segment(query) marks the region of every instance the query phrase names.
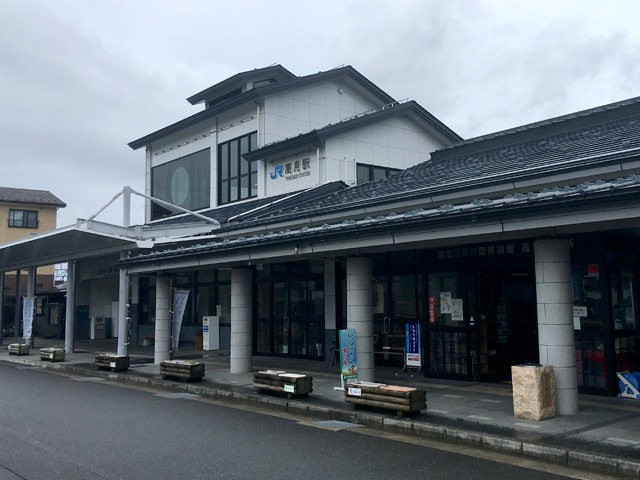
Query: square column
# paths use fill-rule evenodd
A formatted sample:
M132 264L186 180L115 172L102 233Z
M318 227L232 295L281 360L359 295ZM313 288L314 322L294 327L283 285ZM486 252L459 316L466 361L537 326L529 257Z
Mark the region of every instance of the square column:
M372 292L373 288L372 267L372 258L357 257L347 259L347 327L356 331L356 345L358 376L358 381L374 382L375 378L374 355L374 346L373 297Z
M129 325L128 311L129 295L129 285L127 272L126 268L120 268L119 273L119 286L118 309L118 328L117 355L124 356L128 355L128 350L127 345ZM126 259L128 256L126 252L120 254L120 260Z
M253 350L252 339L253 302L252 279L253 277L251 268L232 268L231 273L231 333L230 356L230 373L244 373L251 372L252 368L252 360Z
M154 359L154 364L159 364L163 361L170 359L170 343L171 321L171 280L169 276L158 275L156 282L156 307L155 330Z
M75 316L75 304L76 284L75 277L76 263L74 259L73 261L68 261L67 266L67 278L66 307L65 330L65 353L73 353L74 349Z
M538 322L538 332L540 363L544 365L552 365L554 369L556 405L558 415L569 415L578 413L578 394L575 343L573 320L573 298L571 282L570 240L560 239L534 241Z
M336 342L336 280L336 265L334 261L324 261L324 287L325 335L324 350L326 362L333 362L335 352L331 352L332 342Z

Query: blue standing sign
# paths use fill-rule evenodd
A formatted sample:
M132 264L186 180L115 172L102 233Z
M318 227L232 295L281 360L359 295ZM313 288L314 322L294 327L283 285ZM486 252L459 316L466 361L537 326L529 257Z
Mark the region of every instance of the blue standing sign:
M346 329L339 332L341 367L341 372L344 379L357 378L357 364L356 341L356 336L355 329Z
M405 326L406 330L406 366L414 366L421 367L420 325L407 323Z

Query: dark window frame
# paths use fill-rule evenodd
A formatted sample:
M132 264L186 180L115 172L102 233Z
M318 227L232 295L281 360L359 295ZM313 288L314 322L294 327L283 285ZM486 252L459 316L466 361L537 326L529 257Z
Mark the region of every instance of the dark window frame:
M21 228L36 229L39 227L38 212L37 210L13 209L9 209L8 226L10 228ZM21 219L16 218L16 213L21 212Z
M399 169L374 165L360 163L356 163L356 179L357 185L361 185L368 182L381 179L397 173L403 170ZM359 180L360 174L361 172L368 178L361 183ZM376 178L376 173L383 175Z
M257 131L249 133L229 140L218 145L217 166L217 183L218 191L217 198L219 206L257 197L257 163L245 160L242 155L257 148ZM243 184L246 191L243 195Z

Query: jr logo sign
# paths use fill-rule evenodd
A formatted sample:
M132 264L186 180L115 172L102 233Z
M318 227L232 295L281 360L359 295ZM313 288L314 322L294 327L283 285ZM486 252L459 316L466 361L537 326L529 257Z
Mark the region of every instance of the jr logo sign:
M283 176L283 165L277 165L274 167L274 171L270 173L270 175L271 179L275 179Z

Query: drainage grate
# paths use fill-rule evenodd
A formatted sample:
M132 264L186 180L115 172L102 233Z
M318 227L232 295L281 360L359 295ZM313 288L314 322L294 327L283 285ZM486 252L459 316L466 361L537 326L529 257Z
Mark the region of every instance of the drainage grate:
M196 398L200 398L200 395L197 395L189 393L172 393L168 394L156 394L155 396L172 399L185 399Z
M74 381L86 382L97 381L103 381L103 379L99 377L82 377L78 378L73 378Z
M326 421L322 421L310 422L311 425L338 430L354 428L363 426L363 425L346 422L334 420L330 420Z

